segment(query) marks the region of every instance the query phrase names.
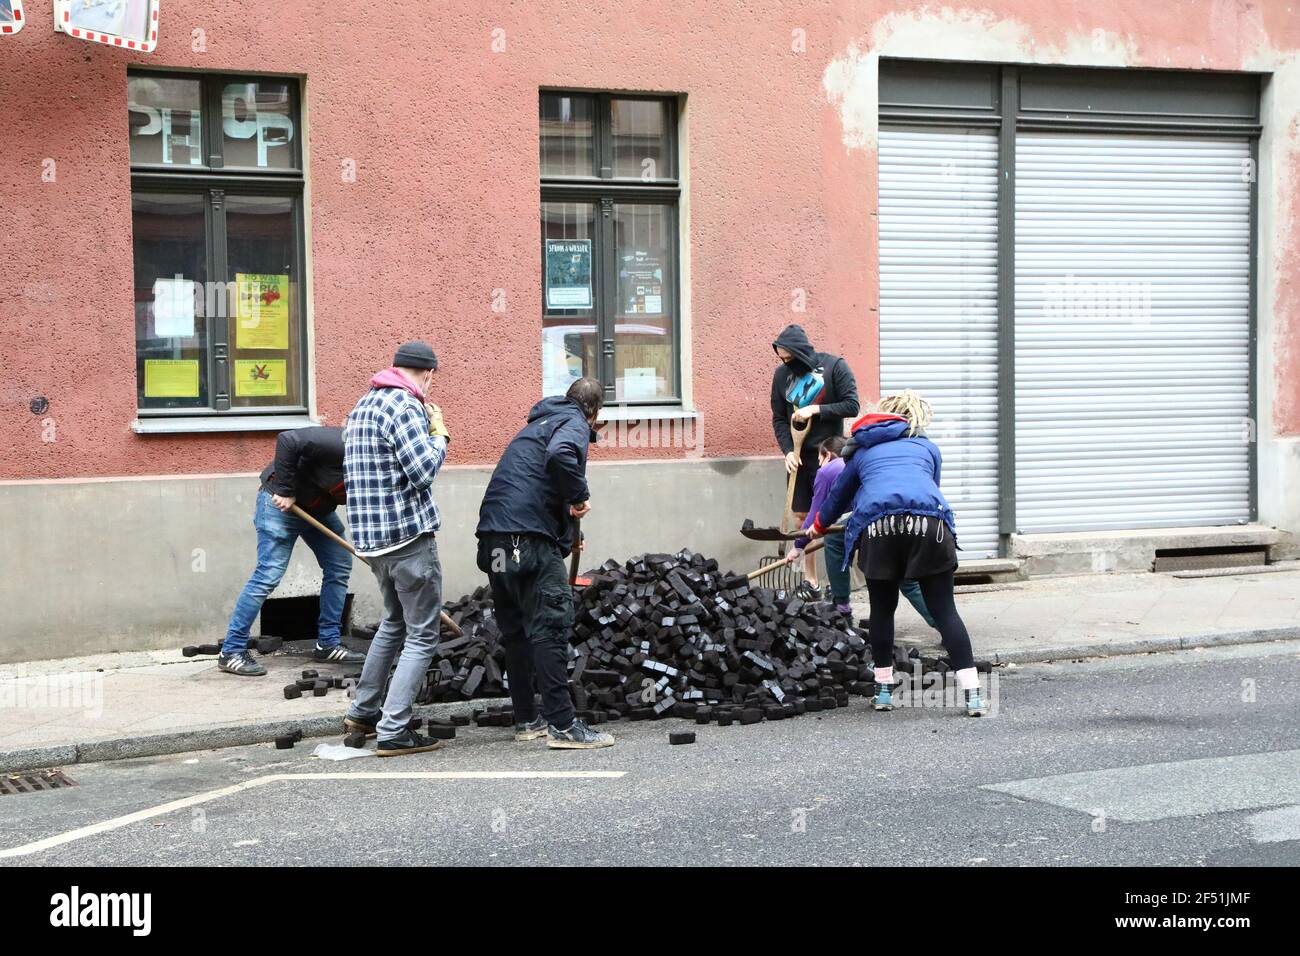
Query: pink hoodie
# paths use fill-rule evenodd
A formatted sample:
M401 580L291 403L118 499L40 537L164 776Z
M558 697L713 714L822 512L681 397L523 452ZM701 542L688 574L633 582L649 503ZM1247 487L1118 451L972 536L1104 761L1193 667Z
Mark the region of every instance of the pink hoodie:
M426 402L422 392L413 384L395 367L390 367L373 375L370 383L373 388L387 388L391 387L402 388L414 395L422 403Z

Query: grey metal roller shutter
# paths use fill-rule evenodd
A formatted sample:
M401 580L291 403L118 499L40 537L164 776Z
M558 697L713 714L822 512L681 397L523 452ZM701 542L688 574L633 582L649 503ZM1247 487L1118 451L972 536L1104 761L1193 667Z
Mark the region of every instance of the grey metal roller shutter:
M1074 531L1239 523L1250 514L1249 352L1250 196L1248 142L1163 136L1021 133L1016 140L1015 350L1016 358L1016 525L1023 532Z
M944 456L942 487L954 510L963 558L988 557L998 552L997 289L997 138L990 130L882 128L879 152L880 319L881 394L913 388L932 404L935 420L929 432Z

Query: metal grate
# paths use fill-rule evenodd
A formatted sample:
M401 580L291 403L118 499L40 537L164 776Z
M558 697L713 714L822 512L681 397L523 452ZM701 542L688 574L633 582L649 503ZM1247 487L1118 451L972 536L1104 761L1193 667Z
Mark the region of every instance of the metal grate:
M1155 551L1154 572L1173 572L1258 566L1267 564L1267 549L1252 547L1223 547L1199 549L1163 549Z
M792 592L803 579L802 561L789 564L784 562L785 552L778 543L778 553L774 556L766 556L760 560L759 567L765 570L753 580L753 585Z
M33 774L0 776L0 795L16 795L77 786L76 782L69 778L60 770L55 769Z

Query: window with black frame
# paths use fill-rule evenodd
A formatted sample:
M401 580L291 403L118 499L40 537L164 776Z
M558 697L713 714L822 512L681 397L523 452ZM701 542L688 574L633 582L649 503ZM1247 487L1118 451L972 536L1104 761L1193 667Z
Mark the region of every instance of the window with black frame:
M540 101L541 236L543 289L543 395L563 394L572 380L586 375L604 382L607 404L675 404L681 401L678 275L678 206L680 189L676 142L677 102L675 98L593 93L541 92Z
M133 212L137 401L141 415L215 415L305 412L307 371L304 292L303 181L299 92L297 79L139 72L128 75L128 106Z

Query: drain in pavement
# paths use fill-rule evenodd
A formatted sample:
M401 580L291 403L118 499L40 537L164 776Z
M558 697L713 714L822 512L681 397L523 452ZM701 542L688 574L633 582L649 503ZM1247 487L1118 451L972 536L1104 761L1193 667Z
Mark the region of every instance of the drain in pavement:
M17 775L0 775L0 795L17 795L76 786L76 782L66 776L62 770L54 769L33 774Z

